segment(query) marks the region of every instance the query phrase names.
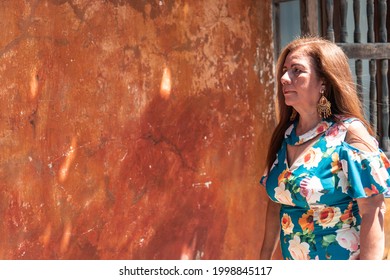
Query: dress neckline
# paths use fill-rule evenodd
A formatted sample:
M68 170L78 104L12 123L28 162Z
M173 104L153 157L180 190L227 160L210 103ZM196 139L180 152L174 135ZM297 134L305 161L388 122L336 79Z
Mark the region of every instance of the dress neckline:
M296 121L292 124L290 126L286 131L285 134L285 141L290 145L295 146L303 144L313 139L319 135L323 133L330 127L332 123L328 121L324 120L320 121L315 127L305 133L301 135L297 135L296 133L296 129L298 122Z

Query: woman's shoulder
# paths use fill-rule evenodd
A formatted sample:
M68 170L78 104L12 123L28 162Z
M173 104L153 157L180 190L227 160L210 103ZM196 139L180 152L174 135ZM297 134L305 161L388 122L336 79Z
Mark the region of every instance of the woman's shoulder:
M349 150L352 149L356 151L367 152L373 152L378 150L378 145L376 139L372 136L367 128L364 123L358 118L350 117L336 116L336 119L332 123L325 133L326 145L328 147L334 147L339 146L340 148Z
M363 123L360 119L356 117L352 117L340 115L335 115L334 125L335 123L335 125L348 127L352 125L352 126L361 125L365 127Z
M361 151L374 152L378 150L378 144L376 140L370 133L366 126L361 120L357 118L350 117L348 118L340 118L340 122L343 127L344 125L345 131L345 137L344 142L353 147Z

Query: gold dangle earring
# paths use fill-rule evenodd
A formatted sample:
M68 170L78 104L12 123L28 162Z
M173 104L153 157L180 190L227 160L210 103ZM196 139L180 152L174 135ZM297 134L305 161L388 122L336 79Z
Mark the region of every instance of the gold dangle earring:
M294 121L297 115L297 111L293 108L292 107L292 112L290 116L290 121Z
M323 118L327 118L332 115L331 110L331 104L328 100L324 95L325 90L323 89L325 88L321 88L320 93L321 93L321 97L317 105L317 111L320 117Z

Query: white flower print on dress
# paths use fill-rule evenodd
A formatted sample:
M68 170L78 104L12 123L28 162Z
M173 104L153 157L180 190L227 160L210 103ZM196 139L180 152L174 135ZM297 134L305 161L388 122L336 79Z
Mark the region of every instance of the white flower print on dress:
M346 132L347 132L347 128L345 126L339 125L335 125L333 126L327 130L325 138L326 140L326 146L327 148L337 146L341 144L344 141Z
M347 193L347 192L350 187L350 183L349 185L348 179L345 173L341 171L342 172L338 172L337 175L339 179L339 181L337 187L341 187L342 193L348 194Z
M318 202L323 194L321 191L323 190L323 187L319 178L315 176L311 177L308 177L302 180L302 181L300 185L300 194L304 197L305 197L308 204L314 204Z
M355 227L350 228L350 226L345 224L344 224L342 228L337 230L336 231L336 240L340 246L352 252L356 252L359 248L360 232L357 231Z
M340 220L341 215L341 211L339 207L325 207L319 212L317 212L319 216L314 218L318 223L320 225L325 229L326 228L331 228L335 226Z
M317 167L322 158L323 153L322 153L320 148L310 148L307 153L303 156L303 166L308 169L312 168Z
M294 260L308 260L310 259L309 254L310 252L308 243L304 242L301 243L300 237L296 235L295 235L293 239L289 241L289 245L288 249L291 255Z
M346 177L348 178L348 163L347 161L343 159L344 160L340 160L340 161L342 168L343 171Z
M389 178L389 174L387 171L387 170L383 164L381 167L381 162L380 164L379 159L373 159L370 163L371 172L370 173L373 178L377 184L381 185L385 185L386 184L386 180Z
M353 150L349 150L348 153L349 158L358 163L361 164L361 161L366 158L363 153L362 153L358 151Z
M285 184L284 182L280 182L280 184L274 189L275 191L275 197L280 203L288 205L295 206L295 203L293 203L291 195L291 192L285 188Z
M294 125L291 125L285 132L285 136L287 136L291 135L291 133L294 127Z

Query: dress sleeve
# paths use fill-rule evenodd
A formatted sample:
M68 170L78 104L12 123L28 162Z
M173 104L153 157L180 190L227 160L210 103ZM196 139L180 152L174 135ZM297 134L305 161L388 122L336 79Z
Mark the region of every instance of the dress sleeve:
M390 170L390 162L384 153L379 149L375 152L368 152L360 150L344 142L344 147L340 152L340 162L342 170L346 178L345 184L347 185L342 188L353 198L363 198L387 192L390 185L390 178L389 174Z

